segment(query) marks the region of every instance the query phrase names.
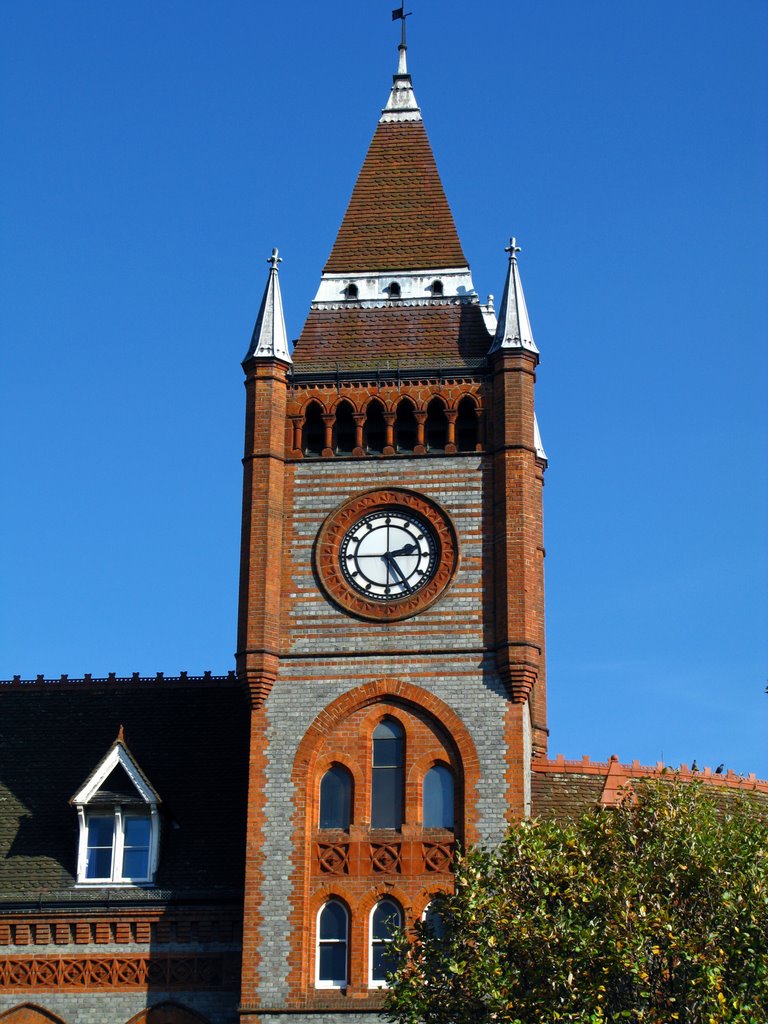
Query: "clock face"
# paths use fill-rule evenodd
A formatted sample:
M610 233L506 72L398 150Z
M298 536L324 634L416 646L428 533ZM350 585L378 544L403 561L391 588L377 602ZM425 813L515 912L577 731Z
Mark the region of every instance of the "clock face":
M383 602L399 600L418 591L429 583L436 571L438 560L438 545L433 528L419 516L399 508L377 510L362 517L349 528L344 535L339 549L340 566L344 577L350 586L370 599Z

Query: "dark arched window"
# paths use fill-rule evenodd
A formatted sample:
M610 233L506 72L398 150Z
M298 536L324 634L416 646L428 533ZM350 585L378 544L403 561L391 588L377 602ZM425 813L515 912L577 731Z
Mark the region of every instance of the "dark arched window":
M352 777L349 771L341 765L335 764L325 772L321 781L320 792L319 819L319 828L348 830L352 819L352 805L353 783Z
M386 427L381 403L374 399L369 404L366 411L366 418L364 430L364 442L366 450L373 454L379 454L383 451L386 441Z
M444 292L443 282L440 280L434 280L431 286L432 296L443 296Z
M305 420L302 433L302 450L306 456L319 456L322 452L324 446L325 432L325 426L322 419L322 411L320 405L315 402L311 402L305 411Z
M322 906L318 914L317 923L316 988L343 988L347 986L348 963L348 929L349 921L347 909L339 900L331 899Z
M345 292L347 299L353 300L358 298L358 289L357 284L351 283L346 286Z
M428 451L444 451L447 443L447 420L443 403L435 397L428 405L425 433Z
M425 828L439 828L452 829L454 825L454 782L452 772L445 765L435 765L426 772L423 782L423 824Z
M473 400L468 397L463 397L459 403L456 425L456 439L458 451L475 451L478 441L478 420L477 409Z
M404 755L404 732L402 727L395 719L385 718L378 725L373 733L372 784L371 799L371 828L399 829L403 821Z
M356 432L352 406L348 401L344 400L337 405L335 412L335 420L333 432L333 444L336 454L351 454L355 446Z
M425 929L437 939L443 938L445 934L445 926L442 915L432 901L425 909L422 916L422 922Z
M370 924L370 960L369 983L370 987L386 987L386 978L395 966L390 947L396 933L402 927L402 912L398 904L393 899L385 898L378 902L372 910Z
M417 434L417 424L412 403L405 398L398 404L395 427L395 442L396 450L400 452L411 452L415 449Z
M401 289L399 283L393 282L385 289L388 293L390 298L394 299L396 298L400 298L401 294Z

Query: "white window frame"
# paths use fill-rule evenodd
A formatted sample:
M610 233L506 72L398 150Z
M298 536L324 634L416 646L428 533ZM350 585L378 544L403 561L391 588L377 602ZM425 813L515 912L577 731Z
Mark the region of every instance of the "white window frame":
M79 826L79 838L77 864L77 885L89 887L151 885L156 875L159 850L159 798L129 754L122 742L118 740L71 800L77 809ZM114 816L114 826L110 877L86 878L88 851L88 822L91 817L107 817ZM123 876L122 868L125 845L125 821L132 817L149 818L150 828L148 866L148 874L141 878ZM109 804L91 804L92 800L110 774L118 765L122 767L135 789L144 806L133 805L128 808L118 800Z
M340 990L348 988L349 983L349 953L350 919L349 911L343 902L335 897L331 897L319 907L316 917L315 968L315 988ZM321 945L320 932L320 918L324 910L331 902L338 904L344 912L346 926L344 939L321 940L325 943L343 944L345 948L345 979L320 980L320 949Z
M374 939L373 932L373 917L377 908L384 902L392 904L397 909L399 921L398 927L403 927L404 913L402 908L398 902L391 897L385 895L375 903L371 910L369 915L368 932L368 987L372 989L380 989L389 987L386 980L373 980L373 954L374 944L385 946L391 943L392 939Z
M81 806L77 807L80 829L80 838L77 875L79 885L89 886L122 885L126 886L150 883L154 880L157 862L158 815L156 807L149 807L146 812L136 810L132 807L127 809L120 805L102 805L93 807ZM88 824L91 817L113 817L114 823L111 864L109 876L94 878L87 877L88 844ZM131 818L149 819L150 828L149 837L148 872L145 876L135 877L128 877L121 874L125 849L125 822Z

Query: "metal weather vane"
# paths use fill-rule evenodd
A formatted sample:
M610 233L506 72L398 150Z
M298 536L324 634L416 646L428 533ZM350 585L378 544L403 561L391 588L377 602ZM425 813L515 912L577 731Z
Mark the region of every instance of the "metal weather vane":
M406 47L406 18L412 15L412 12L405 12L404 7L404 1L399 8L392 11L392 20L402 20L401 37L401 46Z

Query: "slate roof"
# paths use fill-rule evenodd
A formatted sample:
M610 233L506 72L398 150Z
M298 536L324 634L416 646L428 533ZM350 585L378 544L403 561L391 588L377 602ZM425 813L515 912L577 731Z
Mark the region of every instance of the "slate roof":
M373 370L379 368L476 368L484 365L491 340L478 303L448 303L410 306L406 302L385 307L363 308L348 307L312 309L294 349L294 368L298 371L343 369Z
M467 264L424 126L421 121L378 124L324 272L334 273L463 267Z
M22 684L0 683L0 899L71 899L97 901L143 899L197 897L227 898L241 894L243 886L248 755L248 706L233 677L183 683L175 680L83 684L76 681ZM78 831L77 812L68 802L114 742L121 723L132 754L163 801L157 889L134 887L127 889L75 888Z

